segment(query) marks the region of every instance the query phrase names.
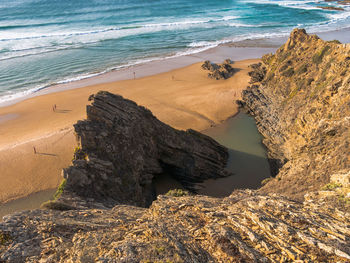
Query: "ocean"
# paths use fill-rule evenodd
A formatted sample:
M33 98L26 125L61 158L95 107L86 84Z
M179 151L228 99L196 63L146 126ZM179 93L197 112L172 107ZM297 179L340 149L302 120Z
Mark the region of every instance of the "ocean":
M0 0L0 104L25 96L56 84L69 82L98 75L110 71L150 61L196 53L223 44L242 40L286 36L294 27L304 27L309 32L324 32L349 27L350 23L350 6L344 7L346 11L333 11L321 9L316 6L338 6L336 2L297 0L283 1L273 0L136 0L11 0Z

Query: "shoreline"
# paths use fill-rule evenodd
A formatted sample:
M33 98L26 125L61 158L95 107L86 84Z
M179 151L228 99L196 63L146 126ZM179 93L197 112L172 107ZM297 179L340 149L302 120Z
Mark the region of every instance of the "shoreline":
M28 99L7 107L0 108L0 116L12 116L8 114L16 114L16 118L8 119L0 124L0 165L0 178L3 182L3 186L0 186L0 202L2 203L17 199L39 191L55 188L61 181L61 170L70 164L76 144L76 139L73 132L72 125L87 115L85 110L90 95L100 90L106 90L120 95L150 109L157 118L171 126L183 130L191 128L200 131L222 122L233 115L237 110L234 100L239 99L241 91L246 87L250 79L248 75L249 65L259 60L254 59L237 61L232 66L240 70L227 80L215 80L207 78L208 71L201 69L201 63L196 63L189 66L158 74L132 80L122 80L52 93ZM58 105L56 112L52 108L54 104ZM222 54L226 59L228 54Z
M100 73L95 73L99 75L72 81L65 83L55 84L44 87L32 93L15 99L3 102L0 102L0 109L6 107L13 105L25 100L44 95L63 91L87 87L89 86L109 83L117 81L130 80L134 79L134 71L137 79L163 73L164 73L191 65L206 60L210 60L216 63L220 63L230 56L231 60L238 61L248 59L254 59L260 57L264 54L273 52L277 49L278 45L262 47L237 47L226 44L221 44L217 46L197 53L167 58L161 58L148 62L133 65L122 68Z
M81 97L81 93L87 93L91 90L98 90L107 85L118 85L124 82L140 81L149 78L172 74L177 71L183 70L207 59L216 62L221 62L228 57L239 63L244 59L252 59L274 51L283 43L284 38L275 39L249 40L234 44L230 43L221 45L199 53L137 65L129 68L110 72L94 77L59 85L37 92L34 96L6 106L0 106L0 134L5 135L0 138L0 163L8 164L7 160L18 159L16 155L21 155L26 162L36 162L37 167L32 168L39 174L43 174L48 165L55 166L56 177L43 184L48 178L42 177L35 178L34 182L27 181L29 192L25 193L15 190L13 195L6 198L0 195L0 205L29 195L33 193L57 187L61 179L57 171L69 165L75 144L75 139L71 126L79 119L85 117L85 106L70 113L69 104L64 105L65 95L73 103ZM213 118L198 114L197 124L189 121L197 111L182 111L173 107L162 113L154 113L153 107L163 108L165 103L161 101L150 101L150 95L146 93L147 102L141 104L151 109L155 116L161 120L176 128L193 128L201 130L205 130L230 118L237 114L230 105L230 114L216 113L222 117L214 116L215 121L203 125L203 121L207 122ZM44 109L37 110L34 115L45 115L46 120L53 118L52 112L48 113L57 97L61 97L63 104L59 103L59 109L64 111L69 110L59 115L72 115L68 121L61 116L59 121L47 121L43 123L39 120L34 121L28 112L37 106L36 102L40 100L39 107L44 104L47 96L51 97L52 104L46 104ZM43 160L47 164L43 168L39 167L40 161L32 156L28 158L28 154L33 152L33 144L43 145L44 151L40 157L50 157L59 156L62 167L57 167L54 160ZM334 34L340 34L341 30L319 34L322 38L334 39ZM172 123L166 119L170 111L178 119ZM24 182L16 179L14 185L8 185L8 189ZM132 97L126 97L135 100L136 91L129 91ZM19 105L24 105L21 110L10 111ZM10 130L13 130L23 134L12 136ZM56 146L60 144L59 155L54 152ZM69 130L65 139L60 139L61 135ZM137 78L132 80L133 72L137 72ZM130 87L118 87L119 92ZM343 35L344 39L350 40L350 36ZM5 174L0 165L0 174ZM27 125L24 130L21 122ZM53 144L57 145L50 148L48 144ZM25 171L26 175L34 170ZM52 172L46 170L46 174L52 174ZM189 103L189 98L182 103ZM140 96L135 102L139 103ZM6 134L6 127L10 127ZM74 93L74 98L69 97ZM4 158L7 154L11 157ZM17 121L17 125L11 125ZM69 144L69 148L63 146ZM18 170L12 174L18 174ZM88 104L87 100L84 105Z
M126 80L134 78L133 72L137 73L136 78L144 77L167 72L176 69L190 65L207 59L217 63L221 62L226 58L219 55L223 53L228 53L228 49L232 49L233 57L230 59L235 60L251 59L260 57L264 54L273 52L283 44L288 39L289 35L287 34L284 36L279 36L263 38L255 38L236 41L231 41L220 43L213 47L209 47L205 50L187 54L167 56L151 58L150 61L142 62L130 65L125 65L114 69L93 73L86 73L86 78L69 81L65 81L62 83L57 83L46 85L31 93L12 100L0 102L0 108L10 106L24 100L43 95L52 93L94 85L107 83L115 81ZM321 38L325 40L332 40L336 39L344 43L350 43L350 27L328 31L312 33L310 34L316 34Z

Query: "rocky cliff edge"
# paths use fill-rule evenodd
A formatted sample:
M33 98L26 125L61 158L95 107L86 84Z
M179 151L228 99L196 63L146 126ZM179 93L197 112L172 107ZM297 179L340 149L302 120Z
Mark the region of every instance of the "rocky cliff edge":
M262 63L252 66L252 85L243 92L243 102L239 103L251 114L255 117L259 131L264 137L263 142L268 150L268 155L274 178L260 189L261 193L277 193L295 199L302 200L305 194L319 190L331 182L327 190L334 188L344 188L336 195L329 191L329 197L333 196L336 205L342 205L349 209L350 201L349 177L350 167L350 44L342 44L338 41L323 41L315 35L309 35L302 29L295 29L291 34L289 40L274 54L263 56Z
M136 104L102 92L94 98L93 105L88 107L88 120L78 123L75 128L82 147L76 150L73 165L64 171L67 182L56 209L26 211L6 216L0 226L0 261L7 262L198 262L350 262L350 215L346 206L337 208L323 192L333 192L344 201L349 179L348 165L349 53L349 47L335 42L325 42L314 36L309 36L302 30L295 30L286 44L273 55L264 56L262 64L253 66L251 86L244 93L244 101L240 104L255 116L269 151L270 162L278 175L258 191L244 190L235 191L227 198L214 198L178 192L174 195L159 195L149 208L143 208L149 197L149 185L153 174L171 171L174 176L186 173L190 181L207 176L222 176L227 152L211 140L195 132L180 132L160 123L145 109L135 113ZM149 153L153 161L145 162L146 155L131 154L134 139L138 151ZM130 156L134 156L135 168L121 161L130 161ZM111 152L120 162L109 159ZM156 132L155 126L162 130L163 135ZM123 172L130 176L121 180ZM102 194L101 189L107 188L106 195ZM136 189L134 197L129 189ZM302 194L306 194L303 202L300 202ZM119 203L134 204L139 206L123 205ZM179 139L167 137L175 134ZM299 199L295 201L283 195ZM181 162L170 160L176 157ZM120 123L122 130L116 128ZM127 196L118 195L119 191ZM145 163L155 164L149 167Z

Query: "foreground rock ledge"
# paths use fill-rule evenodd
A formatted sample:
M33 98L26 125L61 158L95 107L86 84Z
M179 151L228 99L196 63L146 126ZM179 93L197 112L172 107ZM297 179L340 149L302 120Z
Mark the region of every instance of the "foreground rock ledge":
M94 101L87 108L87 120L79 121L74 126L80 147L76 151L72 166L64 170L64 176L67 180L66 186L62 195L58 201L77 207L96 207L97 203L109 207L119 204L130 204L144 207L149 205L155 198L152 180L157 176L168 174L181 182L186 188L191 189L194 183L210 178L215 178L227 175L225 168L228 157L227 149L209 137L192 130L182 131L174 129L158 120L149 110L119 96L106 92L100 92L90 98Z
M213 198L202 196L159 196L149 208L121 205L108 209L114 202L145 204L151 178L159 172L171 172L175 175L186 174L191 182L207 176L221 176L227 155L226 150L212 140L197 133L176 131L156 120L149 111L119 97L100 92L95 98L93 105L88 107L88 120L77 124L76 129L81 141L81 148L76 151L73 165L65 171L67 186L59 201L69 205L60 208L76 208L67 211L45 210L26 211L5 217L0 226L0 262L119 262L123 263L152 262L350 262L350 215L348 209L338 210L329 199L329 193L341 202L346 201L349 187L349 85L350 47L333 42L325 42L314 36L308 36L303 30L295 30L287 43L273 56L264 57L264 64L254 66L252 76L253 85L245 92L243 106L255 115L260 130L265 137L264 142L269 148L269 156L279 169L279 175L259 191L236 191L226 198ZM306 193L303 203L290 200L281 196L282 192L294 198L301 197ZM329 182L325 190L310 192ZM111 156L121 159L119 163L112 162ZM148 156L156 156L155 161L149 161ZM120 177L124 170L129 177ZM175 157L182 162L173 161L170 157ZM148 154L135 154L134 150ZM147 137L145 145L141 136ZM269 191L280 194L264 194ZM126 164L131 160L133 166Z
M63 212L52 210L36 210L5 217L5 222L0 224L0 233L8 237L0 245L0 259L6 262L112 262L125 263L148 262L180 262L184 263L201 262L350 262L350 215L324 205L318 205L315 200L302 204L277 196L256 195L256 191L235 191L231 196L223 199L200 196L187 196L181 197L161 196L148 208L120 205L110 209L71 210Z

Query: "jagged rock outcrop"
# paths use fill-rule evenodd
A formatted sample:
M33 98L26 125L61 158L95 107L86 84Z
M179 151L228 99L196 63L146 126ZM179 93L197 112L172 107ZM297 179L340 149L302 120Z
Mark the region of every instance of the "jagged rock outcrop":
M261 82L264 78L266 74L266 67L261 65L263 64L261 63L256 63L258 64L253 64L249 66L252 68L252 69L253 70L248 73L251 78L251 79L250 83Z
M214 79L218 80L223 79L227 79L231 77L237 71L230 65L233 63L230 59L226 59L221 65L209 61L205 61L202 66L203 69L211 71L208 73L208 77Z
M273 55L264 56L263 63L253 66L252 84L243 94L241 106L254 115L269 151L269 155L278 175L259 190L237 190L224 199L195 195L174 196L162 195L148 208L144 208L151 194L151 177L166 172L190 184L205 177L224 175L224 164L227 158L227 150L209 138L192 131L185 132L175 130L161 123L147 110L118 96L103 92L97 94L92 105L88 107L88 120L79 122L75 126L82 147L76 151L72 166L64 171L67 182L62 194L53 207L63 210L37 210L21 212L5 217L0 226L0 262L126 262L190 262L350 262L350 216L348 207L350 187L349 156L349 95L350 47L332 42L325 42L314 36L309 36L302 30L294 30L288 42ZM281 194L299 199L305 193L304 202L290 200ZM176 190L176 195L187 193ZM121 205L134 203L140 206ZM338 202L344 206L333 205Z
M348 174L350 169L350 74L350 45L341 44L337 41L323 41L315 35L308 35L303 29L297 29L292 32L288 41L273 55L267 55L263 57L263 64L253 66L252 76L264 74L263 78L252 78L253 84L243 92L243 102L239 103L255 117L260 132L264 137L263 142L267 147L272 171L276 177L261 188L259 192L266 193L274 192L293 198L302 199L305 193L316 191L329 182L332 174ZM350 196L344 196L350 200Z
M74 125L80 147L75 154L73 165L64 170L64 177L67 181L62 195L58 201L75 206L84 206L91 207L96 202L111 207L117 204L129 204L141 206L147 206L155 199L152 181L155 177L167 173L183 183L185 187L190 188L194 183L210 178L222 177L226 175L225 167L228 156L227 149L217 143L209 137L193 130L183 131L174 129L155 118L149 110L119 96L106 92L100 92L91 97L93 101L91 105L87 106L87 120L81 121ZM84 204L84 200L91 200Z
M200 196L185 196L181 197L161 196L148 209L138 207L119 205L111 209L74 210L62 212L53 210L24 212L5 217L4 222L0 224L0 233L7 235L7 239L0 243L0 260L11 262L73 262L77 263L102 262L134 263L133 262L175 262L180 263L203 262L350 262L350 215L311 200L302 204L274 195L259 195L254 191L235 191L231 196L223 199Z

